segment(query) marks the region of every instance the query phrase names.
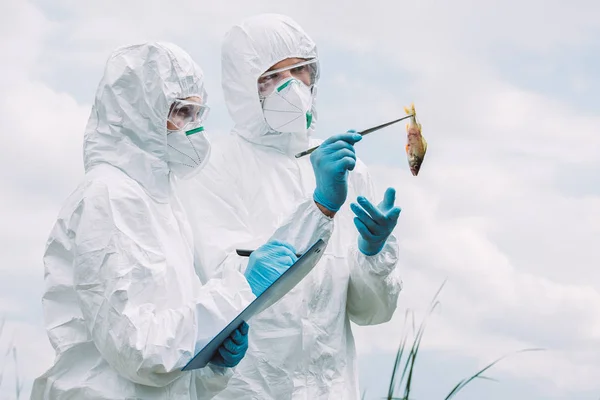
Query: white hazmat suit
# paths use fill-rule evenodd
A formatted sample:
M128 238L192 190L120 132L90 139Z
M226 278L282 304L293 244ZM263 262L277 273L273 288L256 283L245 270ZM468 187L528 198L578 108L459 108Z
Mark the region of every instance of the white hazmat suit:
M84 148L85 179L67 200L50 235L44 256L46 291L43 298L45 321L50 341L56 351L55 364L34 382L31 399L71 400L78 399L106 400L161 399L184 400L210 398L224 388L231 376L233 370L210 366L189 372L180 371L195 354L197 344L206 340L255 298L243 274L234 271L203 286L194 271L192 230L172 186L171 175L167 162L167 115L174 100L194 95L206 98L202 72L189 56L178 47L167 43L149 43L120 48L111 55L104 71L85 133Z
M189 213L198 252L196 266L203 280L246 268L247 260L236 255L235 248L256 248L272 238L291 243L300 254L319 238L327 239L328 245L319 263L307 277L278 303L250 320L249 348L245 358L239 364L225 391L217 395L216 399L256 399L351 400L359 398L358 379L355 347L350 321L364 326L390 321L396 308L401 282L396 269L398 250L396 238L391 234L381 252L373 256L366 256L359 251L352 212L346 204L332 219L321 213L312 198L316 183L309 157L297 159L293 155L322 142L311 137L316 119L316 109L313 102L313 125L307 134L276 133L270 130L264 119L257 89L257 78L273 65L287 58L313 58L317 56L316 45L292 19L278 15L260 15L233 27L225 37L222 49L222 82L226 104L236 126L230 134L214 141L210 164L194 178L177 184L184 206ZM350 173L348 199L361 195L371 199L377 197L365 165L358 160L355 170Z

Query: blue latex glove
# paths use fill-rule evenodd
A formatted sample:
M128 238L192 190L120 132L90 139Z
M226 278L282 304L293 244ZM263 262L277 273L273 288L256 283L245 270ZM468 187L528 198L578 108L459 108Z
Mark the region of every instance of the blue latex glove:
M395 227L401 211L400 207L394 207L395 197L395 190L392 188L388 188L385 193L383 201L376 207L364 197L359 196L357 200L360 205L352 202L351 209L355 214L354 223L360 235L358 239L358 246L360 251L364 254L370 256L379 253L384 246L387 239Z
M261 294L283 273L298 260L294 247L286 243L278 241L271 241L254 250L249 258L249 261L245 273L246 278L253 292L257 297Z
M361 135L351 130L346 133L332 136L326 140L311 154L310 158L313 168L316 180L316 187L313 197L315 201L333 212L337 212L345 202L348 190L347 185L347 180L348 172L354 169L356 162L356 157L354 148L354 144L362 139Z
M248 348L248 335L249 327L246 322L242 322L238 328L222 343L217 352L212 358L210 362L217 366L230 368L236 366L244 357Z

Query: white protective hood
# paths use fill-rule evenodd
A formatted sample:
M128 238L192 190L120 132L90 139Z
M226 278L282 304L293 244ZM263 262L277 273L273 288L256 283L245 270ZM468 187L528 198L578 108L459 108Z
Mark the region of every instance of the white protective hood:
M84 143L84 164L86 172L99 163L106 163L118 168L141 185L148 194L159 201L166 201L170 192L169 179L170 170L167 164L167 118L170 107L175 99L199 95L204 104L207 99L202 70L190 57L177 46L167 43L157 43L153 45L129 46L116 50L107 64L103 78L97 90L95 102L86 129ZM132 80L143 82L144 87L129 84Z
M275 14L263 14L245 20L242 24L234 26L225 37L222 47L222 85L227 108L235 123L234 132L253 143L276 148L281 151L290 154L306 149L309 141L309 136L313 133L317 121L316 102L317 82L313 87L312 123L307 134L294 134L274 132L267 124L264 118L257 89L257 79L273 65L287 58L317 58L317 46L298 24L289 17Z

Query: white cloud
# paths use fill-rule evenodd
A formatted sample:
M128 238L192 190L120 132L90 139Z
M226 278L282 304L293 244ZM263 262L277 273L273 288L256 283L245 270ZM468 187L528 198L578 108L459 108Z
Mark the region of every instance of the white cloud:
M19 78L23 79L29 68L35 64L37 55L43 46L43 36L49 32L51 25L39 10L28 2L20 2L16 4L3 1L0 5L0 51L3 55L2 68L2 74L0 74L0 87L9 84L19 82Z

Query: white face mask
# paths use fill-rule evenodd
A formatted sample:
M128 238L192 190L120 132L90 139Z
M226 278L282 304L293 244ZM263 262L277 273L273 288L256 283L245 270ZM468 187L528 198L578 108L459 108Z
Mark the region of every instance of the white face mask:
M263 112L266 122L274 131L284 133L303 133L307 131L312 121L312 116L311 112L312 104L312 96L310 88L298 79L290 78L281 82L273 92L263 100Z
M168 166L175 176L181 179L189 179L198 173L206 164L210 156L211 146L210 142L206 136L203 126L195 129L187 131L180 130L174 131L169 131L167 138L167 144Z

